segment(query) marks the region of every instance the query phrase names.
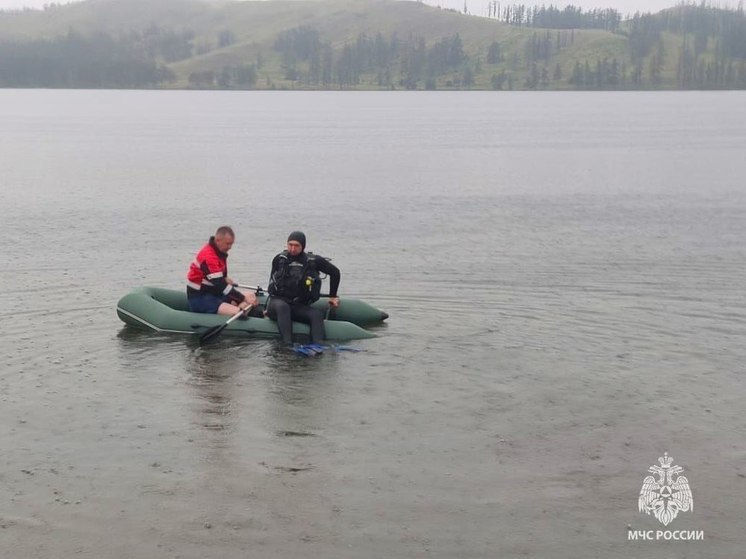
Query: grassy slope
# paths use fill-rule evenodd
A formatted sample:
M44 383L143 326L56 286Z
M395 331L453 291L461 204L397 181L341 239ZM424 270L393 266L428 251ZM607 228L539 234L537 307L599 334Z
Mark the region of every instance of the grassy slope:
M178 78L177 86L185 86L189 73L254 62L260 51L265 62L257 86L297 87L295 83L284 81L279 59L272 47L278 32L306 24L317 29L323 39L338 48L365 32L371 37L380 31L387 39L394 31L402 40L411 35L424 37L429 44L459 32L466 51L473 60L481 59L481 70L476 76L476 87L489 88L491 76L507 70L512 74L514 88L521 88L529 69L525 63L511 64L515 54L524 59L526 41L533 33L543 37L545 30L512 27L483 17L469 16L408 1L384 0L338 0L250 2L183 0L88 0L81 3L54 7L46 10L17 13L0 13L0 39L50 38L74 30L84 34L100 31L115 34L132 30L144 30L153 23L176 31L190 29L196 34L195 45L214 50L171 65ZM630 65L625 37L601 31L576 30L574 43L555 54L549 61L538 63L552 74L557 63L561 65L564 78L569 76L576 61L584 64L586 60L594 67L597 59L614 58ZM667 57L664 71L665 87L671 87L675 84L677 49L681 38L670 36L666 40ZM495 65L485 64L487 47L493 41L499 41L505 55L505 61ZM225 48L215 50L218 32L232 30L237 42ZM366 76L361 87L373 87L373 76ZM564 81L550 84L549 88L568 86Z
M299 1L277 2L245 2L226 7L223 12L230 15L219 24L234 32L238 42L232 46L171 65L183 84L190 72L220 68L227 65L253 62L260 50L265 60L265 67L261 72L260 87L270 82L279 87L295 87L293 83L283 80L279 62L271 47L279 31L306 24L317 29L324 40L339 48L347 42L353 42L363 31L372 37L379 31L386 39L395 33L403 40L411 35L425 37L429 44L458 33L463 40L464 48L473 58L485 59L488 46L496 40L504 47L506 62L496 65L482 64L482 72L476 76L476 87L489 88L491 76L504 70L514 73L516 87L522 84L527 69L524 64L515 69L510 69L507 62L514 51L523 59L526 40L534 33L544 34L542 30L512 27L487 18L464 15L456 12L436 9L416 2L383 0L327 0L316 2ZM567 51L574 51L595 61L596 56L626 58L625 38L600 31L584 30L576 33L575 45ZM563 52L547 65L552 70L557 61L566 66L565 72L568 76L575 58L571 53ZM361 86L374 87L374 77L369 75ZM209 35L202 40L212 40Z

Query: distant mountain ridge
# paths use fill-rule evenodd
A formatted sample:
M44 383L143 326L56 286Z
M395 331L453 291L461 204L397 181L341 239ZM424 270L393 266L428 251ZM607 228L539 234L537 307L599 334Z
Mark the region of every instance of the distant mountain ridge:
M338 0L250 2L190 0L88 0L80 3L48 6L44 11L0 12L0 87L214 88L219 89L641 89L746 89L746 20L742 8L731 10L701 5L684 5L626 20L613 10L582 11L578 8L538 8L494 3L489 17L478 17L408 1L380 0Z

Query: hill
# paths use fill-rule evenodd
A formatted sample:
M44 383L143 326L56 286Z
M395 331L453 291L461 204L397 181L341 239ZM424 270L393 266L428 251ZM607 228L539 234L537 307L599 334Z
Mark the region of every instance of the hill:
M638 14L624 22L614 10L583 11L576 8L528 8L518 5L491 10L491 17L478 17L408 1L380 0L337 0L252 2L183 0L92 0L68 5L52 5L41 11L0 12L0 87L82 87L272 89L640 89L746 88L746 20L742 10L726 10L702 5L682 5L654 14Z

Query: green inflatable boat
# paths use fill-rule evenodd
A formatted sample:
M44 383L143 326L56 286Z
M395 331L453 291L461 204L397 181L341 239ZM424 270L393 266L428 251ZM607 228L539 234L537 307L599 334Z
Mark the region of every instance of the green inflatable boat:
M224 324L228 317L211 314L194 313L189 311L186 292L154 287L142 287L135 290L121 298L117 304L117 314L124 323L137 328L153 330L157 332L200 335L212 327ZM327 339L341 341L370 338L376 335L362 327L381 324L389 315L360 300L341 298L339 307L329 311L325 325ZM265 318L252 317L245 320L235 320L226 327L223 334L251 337L280 337L275 321ZM310 326L297 322L293 322L293 333L308 336ZM313 305L328 310L327 299L323 297ZM263 291L256 296L262 305L266 304L267 296Z

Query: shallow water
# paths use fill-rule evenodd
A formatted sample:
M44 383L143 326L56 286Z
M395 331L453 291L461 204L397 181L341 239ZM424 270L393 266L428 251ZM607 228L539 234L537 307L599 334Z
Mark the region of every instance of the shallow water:
M3 364L0 374L0 544L9 557L284 557L314 554L325 557L628 557L734 557L743 548L744 421L742 417L746 331L746 194L743 189L746 106L744 93L367 93L20 91L0 91L0 237L6 261L0 296ZM363 353L333 353L314 360L284 353L271 341L226 339L202 349L184 338L160 337L125 329L113 313L117 299L139 284L180 288L190 259L215 226L231 223L239 236L231 254L231 275L246 284L265 284L271 259L291 229L305 229L310 249L331 257L343 272L341 294L365 299L392 315L374 339L357 342ZM685 469L697 505L666 528L705 531L704 542L627 542L626 528L656 530L664 526L637 510L637 497L648 468L666 451Z

